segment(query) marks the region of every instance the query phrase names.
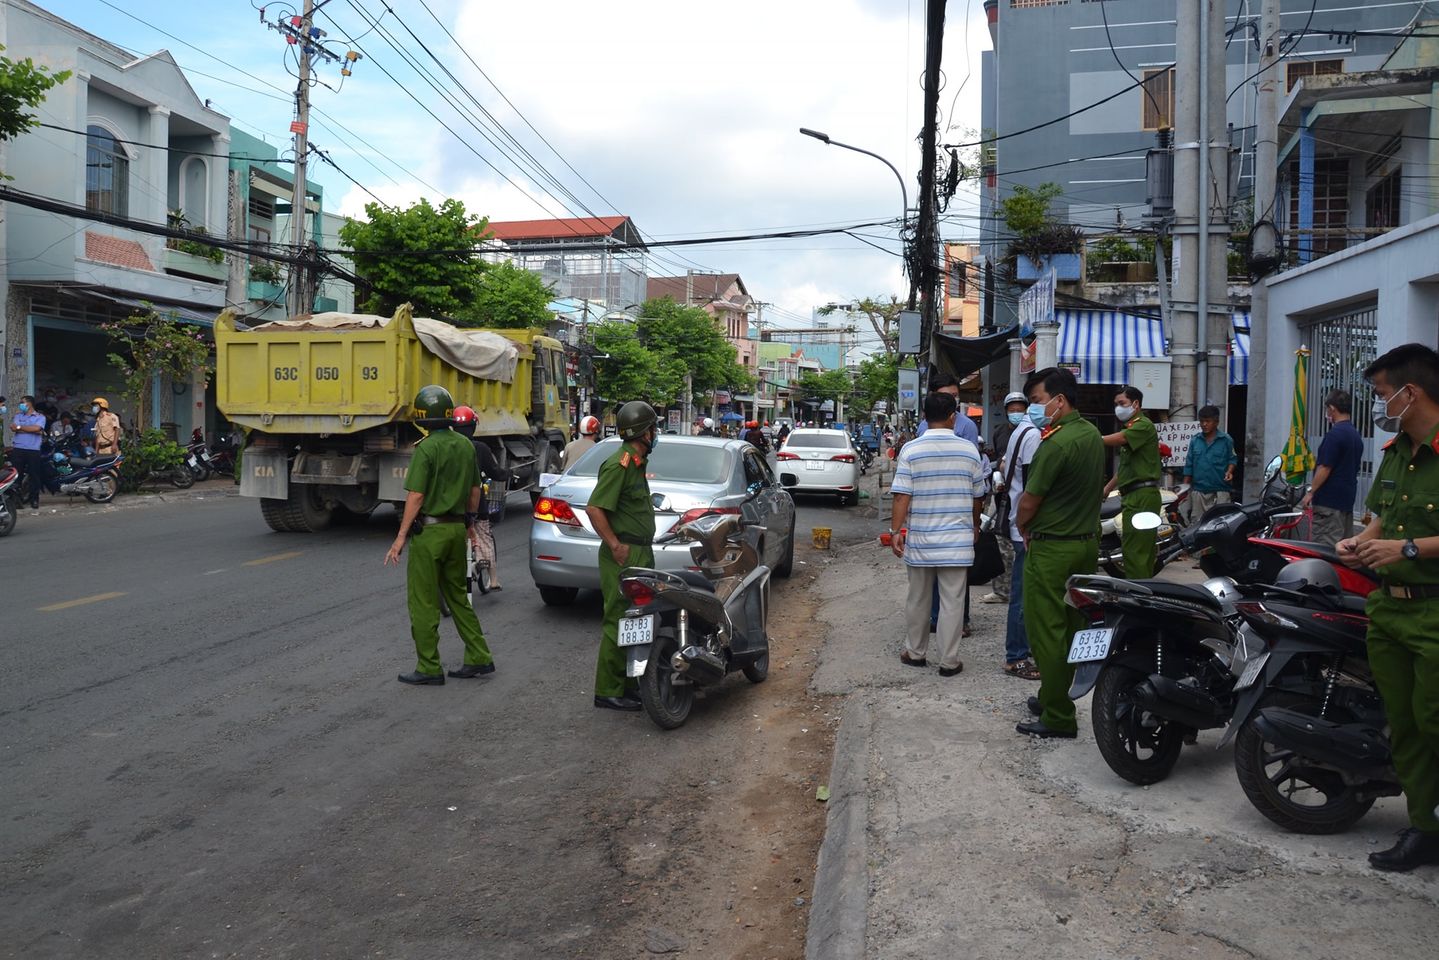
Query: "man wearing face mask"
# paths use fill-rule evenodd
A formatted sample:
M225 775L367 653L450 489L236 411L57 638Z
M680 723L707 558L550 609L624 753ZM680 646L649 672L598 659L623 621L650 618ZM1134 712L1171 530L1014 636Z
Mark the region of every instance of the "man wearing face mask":
M1003 476L996 496L996 518L1001 518L1013 552L1009 582L1004 671L1008 676L1031 680L1039 680L1039 672L1030 658L1031 652L1025 626L1023 606L1025 543L1016 523L1018 509L1025 487L1025 478L1039 445L1041 431L1027 418L1028 403L1025 394L1013 391L1005 397L1006 421L1013 429L999 468Z
M1085 620L1064 602L1067 579L1074 574L1092 574L1097 567L1099 522L1097 504L1104 485L1104 442L1097 429L1076 411L1078 388L1074 374L1059 368L1050 368L1035 375L1027 385L1030 421L1044 430L1018 506L1017 524L1026 541L1025 576L1023 603L1025 627L1041 679L1039 695L1027 701L1035 720L1016 725L1019 733L1042 738L1075 738L1077 731L1074 705L1067 694L1074 672L1067 659L1069 641Z
M1413 342L1391 350L1370 364L1363 374L1374 390L1373 422L1378 429L1398 434L1387 443L1365 506L1376 515L1361 534L1339 541L1337 551L1349 566L1367 566L1380 574L1381 586L1367 599L1369 665L1385 705L1392 759L1406 798L1410 824L1393 847L1368 855L1373 869L1405 872L1423 864L1439 864L1439 352Z
M120 451L121 425L118 417L110 411L108 401L102 397L96 397L92 402L91 412L96 418L94 430L96 457L118 455Z
M1117 485L1121 498L1121 545L1126 577L1140 579L1152 577L1158 554L1154 530L1136 530L1131 522L1135 515L1146 512L1160 514L1162 507L1159 485L1162 469L1157 431L1152 421L1142 413L1143 393L1135 387L1125 386L1116 394L1114 413L1121 429L1103 438L1105 447L1118 447L1118 460L1115 474L1104 488L1105 498Z
M44 484L44 455L40 451L46 428L46 417L36 410L34 397L28 395L21 398L10 424L14 435L11 459L19 474L17 488L23 490L28 487L29 508L38 511L40 489ZM30 482L25 483L27 476Z

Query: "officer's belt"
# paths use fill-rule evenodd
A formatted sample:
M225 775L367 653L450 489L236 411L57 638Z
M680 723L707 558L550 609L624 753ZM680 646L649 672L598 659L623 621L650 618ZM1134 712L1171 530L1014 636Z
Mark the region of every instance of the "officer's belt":
M1159 480L1138 480L1130 483L1118 489L1122 497L1138 490L1149 488L1154 488L1159 486Z
M1094 533L1075 535L1062 535L1038 533L1030 534L1030 539L1034 541L1057 541L1080 542L1095 539L1096 535Z
M462 514L447 514L443 515L426 515L422 517L423 524L427 526L429 525L447 523L465 523L465 516Z
M1386 595L1399 599L1439 599L1439 584L1413 585L1407 585L1382 582L1380 588Z

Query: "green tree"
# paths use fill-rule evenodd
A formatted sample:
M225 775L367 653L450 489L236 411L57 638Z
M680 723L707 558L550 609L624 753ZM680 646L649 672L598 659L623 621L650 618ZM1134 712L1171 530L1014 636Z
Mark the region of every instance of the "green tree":
M865 316L880 339L886 351L891 353L897 350L898 335L897 326L899 313L905 308L897 296L891 295L887 301L880 299L869 297L847 304L829 304L819 308L817 312L823 316L829 316L839 311L858 312Z
M124 396L136 412L136 422L143 426L151 421L153 412L149 409L152 393L152 384L157 377L166 376L173 382L189 383L197 371L207 376L213 371L209 345L198 329L152 311L132 316L125 321L105 324L101 327L108 333L113 351L108 354L108 360L121 376Z
M1062 189L1057 183L1047 182L1033 190L1023 185L1015 185L1008 196L1000 202L1000 213L1010 231L1018 237L1026 237L1041 233L1056 224L1050 209L1051 202L1062 194Z
M847 370L828 370L817 374L807 372L798 379L794 386L799 392L804 400L822 402L826 400L840 401L850 396L854 389L854 384Z
M898 389L898 355L894 353L884 353L873 355L861 361L854 385L853 402L861 408L867 410L873 409L874 405L881 400L892 400L896 397Z
M487 219L467 214L461 201L447 198L437 209L424 199L402 211L373 203L365 205L366 221L350 220L340 229L340 238L353 252L356 273L368 286L368 291L357 299L357 307L366 312L389 316L402 303L411 302L416 316L455 319L463 325L476 325L482 279L488 267L471 252L487 229Z
M486 270L481 279L472 308L457 315L456 319L466 326L474 325L494 328L521 329L547 326L554 317L547 307L553 298L553 289L543 281L539 275L510 263L505 262Z
M721 387L747 389L752 386L752 379L744 368L737 363L737 350L720 332L713 318L700 307L679 305L670 297L645 301L635 327L640 342L659 358L677 361L682 377L686 371L691 374L694 393L699 396Z
M30 111L41 103L50 89L70 78L71 71L52 73L45 66L36 67L30 58L14 61L7 57L0 56L0 140L8 141L38 124L39 120ZM0 52L6 48L0 44Z
M611 402L624 402L635 399L644 399L661 410L675 402L682 391L686 369L680 361L672 356L656 354L642 343L635 326L625 321L607 321L591 326L594 347L601 353L609 356L594 359L596 389L602 397Z

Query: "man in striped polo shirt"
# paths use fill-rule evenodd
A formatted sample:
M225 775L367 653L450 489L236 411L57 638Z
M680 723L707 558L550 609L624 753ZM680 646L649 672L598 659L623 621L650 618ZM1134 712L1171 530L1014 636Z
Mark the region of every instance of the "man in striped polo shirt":
M931 393L924 399L924 413L929 429L901 448L891 489L893 496L892 550L907 564L906 645L900 660L910 666L926 666L932 591L937 583L941 603L935 633L940 652L940 675L950 678L964 669L958 656L969 567L973 565L975 538L981 516L984 474L980 453L973 442L955 435L956 399L945 393Z

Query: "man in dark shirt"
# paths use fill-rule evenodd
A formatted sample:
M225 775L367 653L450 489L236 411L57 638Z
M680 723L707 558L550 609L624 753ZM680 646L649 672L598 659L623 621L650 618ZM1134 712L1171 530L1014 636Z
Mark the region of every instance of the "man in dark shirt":
M1352 422L1352 397L1347 391L1335 389L1325 399L1325 412L1332 426L1320 444L1316 458L1316 470L1311 487L1300 506L1313 509L1312 540L1332 546L1353 535L1353 510L1357 489L1357 475L1363 455L1363 440Z

